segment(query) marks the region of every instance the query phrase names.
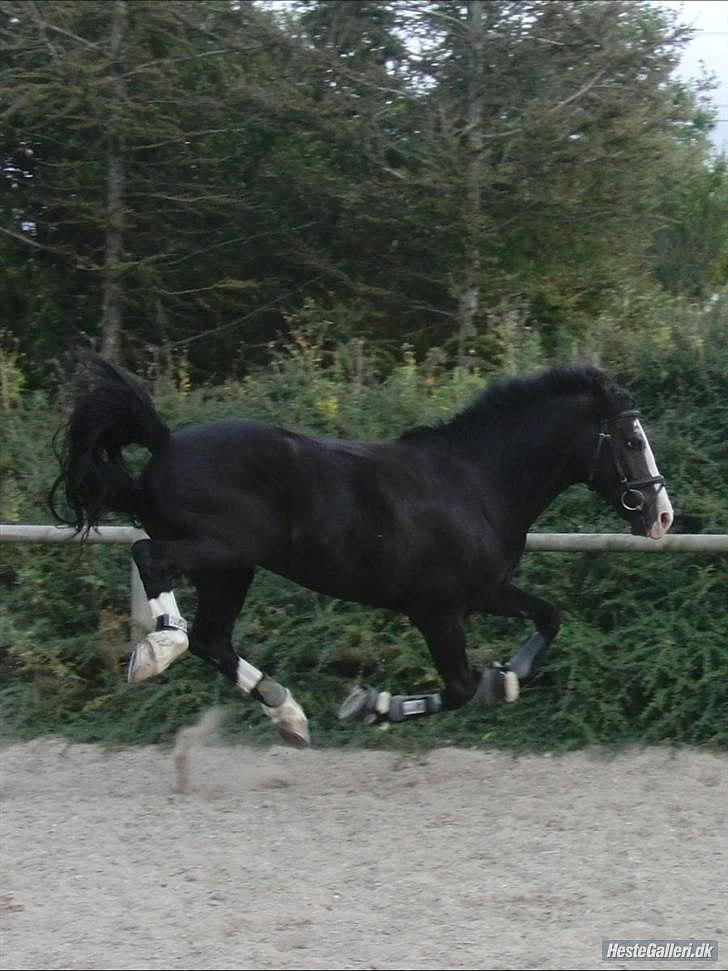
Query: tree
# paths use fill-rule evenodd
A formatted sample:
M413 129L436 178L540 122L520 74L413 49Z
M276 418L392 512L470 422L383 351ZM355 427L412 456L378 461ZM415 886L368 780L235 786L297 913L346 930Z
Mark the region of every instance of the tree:
M114 0L111 14L108 81L110 102L106 132L107 154L106 185L106 213L101 330L101 349L103 356L114 362L119 358L123 313L122 266L124 235L124 193L126 177L124 153L125 147L123 131L123 107L125 99L125 83L122 55L127 27L127 0Z
M29 286L18 329L24 346L47 358L84 332L110 355L140 356L146 345L161 347L203 335L228 321L231 302L238 317L261 303L258 275L244 272L266 260L265 242L240 254L246 239L272 239L282 226L270 224L272 202L251 189L256 181L265 181L266 143L280 118L287 116L289 129L297 111L296 84L285 68L290 46L270 18L249 4L127 1L78 3L50 0L46 4L2 3L5 87L13 94L2 120L24 178L6 181L15 185L5 208L4 235L16 265L24 265ZM218 349L218 361L231 351L224 340ZM270 80L278 72L282 75L273 91ZM279 281L274 271L268 291Z
M440 202L442 238L437 249L450 255L449 271L459 308L452 316L460 355L475 322L480 330L487 328L489 311L504 301L523 306L531 324L548 324L551 316L592 311L607 292L651 270L653 238L660 224L665 177L674 167L677 149L688 150L699 164L707 155L707 143L699 125L696 97L670 78L687 33L670 14L644 3L600 2L498 2L486 4L480 17L472 4L430 4L417 9L414 16L429 23L434 43L420 55L417 68L430 82L423 85L422 132L427 141L419 178L429 180L431 196Z
M706 164L698 161L690 153L682 153L676 161L683 162L673 166L670 181L665 184L662 223L655 237L655 275L665 289L674 293L684 293L694 297L704 297L728 283L728 163L725 157L717 157Z
M366 337L392 353L406 340L422 351L437 343L462 362L471 347L497 358L499 342L491 324L505 307L555 345L559 332L599 309L612 291L666 267L665 246L679 206L664 194L686 195L682 171L699 172L708 156L696 93L669 76L685 34L670 15L647 3L517 0L460 3L306 2L292 8L215 0L149 0L10 2L0 2L0 81L9 95L1 117L6 142L0 243L7 270L0 286L22 346L43 381L54 358L83 339L137 367L187 354L196 373L222 375L267 356L269 343L300 314L328 319L332 338ZM714 237L720 236L723 214L717 206Z

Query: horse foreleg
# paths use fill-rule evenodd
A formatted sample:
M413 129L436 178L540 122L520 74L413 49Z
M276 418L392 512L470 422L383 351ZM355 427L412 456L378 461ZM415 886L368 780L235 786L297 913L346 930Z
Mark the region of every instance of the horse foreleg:
M478 700L486 704L491 704L502 700L513 701L518 697L519 687L533 679L548 647L557 635L560 625L558 612L553 605L521 590L513 585L500 588L489 603L488 612L500 616L524 616L533 620L538 630L529 637L505 665L491 664L484 669L477 695Z
M364 684L356 686L339 706L338 715L339 719L345 721L360 721L370 724L380 724L405 721L411 718L435 714L443 709L441 692L436 692L411 695L393 695L387 691L382 691Z
M441 711L459 708L472 698L476 690L477 681L467 659L465 635L461 615L449 614L443 615L411 615L412 620L425 637L431 654L445 685L442 691L409 695L395 695L364 685L358 685L339 707L339 719L349 721L362 721L372 724L403 721L435 714Z

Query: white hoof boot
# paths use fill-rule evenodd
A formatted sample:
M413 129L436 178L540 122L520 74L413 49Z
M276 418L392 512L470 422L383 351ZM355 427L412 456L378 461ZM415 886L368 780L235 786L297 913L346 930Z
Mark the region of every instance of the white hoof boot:
M131 655L128 668L127 677L129 683L137 683L159 674L188 649L189 642L185 632L178 629L165 629L149 633L143 641L138 644Z
M282 739L290 746L298 748L305 748L310 746L310 738L306 716L302 708L295 700L288 689L285 689L285 698L281 705L273 707L264 704L260 705L265 714L270 718Z
M489 705L504 701L510 703L517 701L520 691L520 685L518 677L515 672L495 662L486 666L482 673L482 677L475 696L476 701L482 704Z
M506 670L504 678L504 692L505 696L504 700L508 703L512 703L518 700L520 693L520 685L519 680L515 672Z

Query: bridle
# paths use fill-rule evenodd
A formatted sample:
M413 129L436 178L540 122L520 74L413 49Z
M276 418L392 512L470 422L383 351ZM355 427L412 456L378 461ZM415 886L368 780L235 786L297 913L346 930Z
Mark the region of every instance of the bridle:
M610 428L614 423L626 418L640 419L640 410L632 409L623 411L609 418L601 419L598 441L587 484L592 487L602 449L606 443L611 446L612 456L622 489L620 500L622 507L629 512L635 512L644 513L646 504L650 508L654 504L660 489L664 488L665 480L663 476L658 475L640 479L629 479L618 456L617 452L612 443L612 436ZM654 497L651 502L647 503L641 490L650 485L658 486L654 493ZM634 497L638 497L636 503Z

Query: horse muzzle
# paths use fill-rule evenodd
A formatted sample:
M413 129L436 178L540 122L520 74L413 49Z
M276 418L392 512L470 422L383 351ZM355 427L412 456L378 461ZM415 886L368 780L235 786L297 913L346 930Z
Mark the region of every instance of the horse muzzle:
M662 538L671 528L674 518L672 507L668 498L667 503L668 508L661 511L647 534L649 538L657 540Z
M622 508L630 517L632 535L641 535L654 540L660 540L670 529L674 519L674 512L667 492L661 483L656 489L655 495L648 500L641 489L630 487L625 488L620 498L620 504Z

